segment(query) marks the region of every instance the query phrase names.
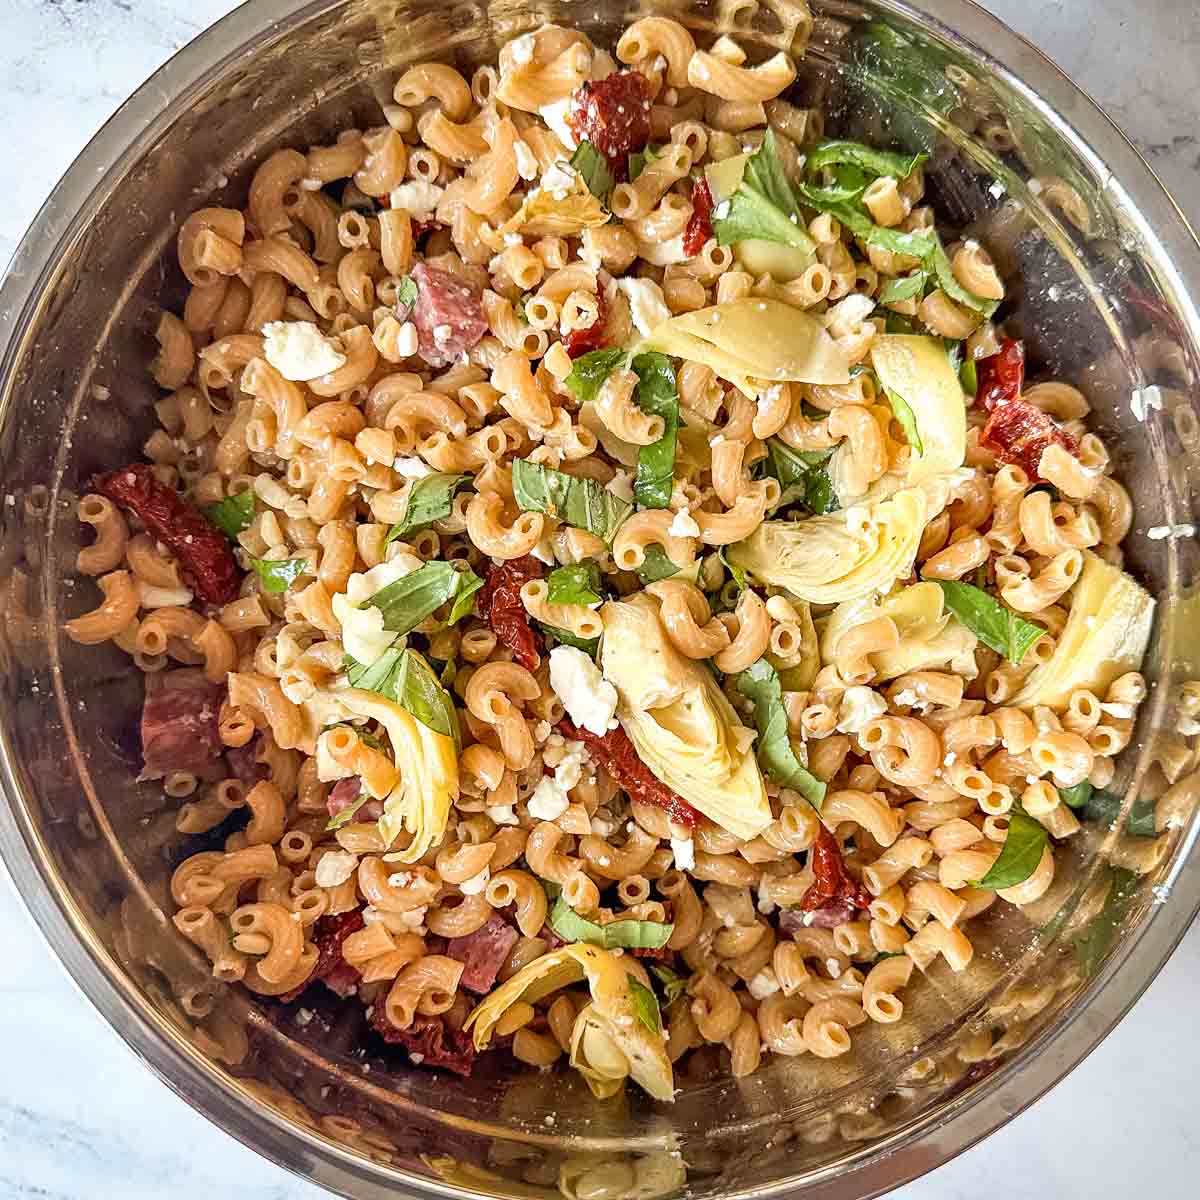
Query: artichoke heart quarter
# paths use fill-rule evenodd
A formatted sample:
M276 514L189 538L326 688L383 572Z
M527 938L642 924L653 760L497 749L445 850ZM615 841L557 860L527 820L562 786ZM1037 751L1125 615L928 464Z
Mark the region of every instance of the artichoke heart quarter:
M601 653L604 676L618 689L618 718L642 760L655 775L707 818L741 839L751 840L770 824L772 817L761 773L753 753L754 732L743 725L711 672L700 663L683 656L671 643L661 623L657 600L643 593L628 600L608 603L601 611L605 629Z
M786 589L809 603L835 604L890 590L895 582L911 573L921 536L928 518L928 497L923 487L905 488L887 499L828 515L797 521L765 521L748 538L728 548L727 557L732 564L748 571L761 583Z

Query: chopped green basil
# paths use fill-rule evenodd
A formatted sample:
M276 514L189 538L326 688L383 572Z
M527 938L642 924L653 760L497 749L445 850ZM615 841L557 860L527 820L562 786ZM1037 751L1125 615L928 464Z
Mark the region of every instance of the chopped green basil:
M767 439L766 447L768 452L762 468L765 474L776 479L781 485L781 496L777 509L799 501L816 513L831 512L832 488L825 466L833 450L815 451L796 451L777 437Z
M729 573L739 592L744 590L747 586L747 574L745 569L729 562L725 555L723 546L718 551L719 560Z
M840 140L830 140L818 143L807 155L806 168L812 170L837 164L851 164L874 176L892 176L899 182L929 158L924 152L911 155L881 150L857 142Z
M570 166L576 169L589 190L603 205L607 206L615 180L606 160L588 139L583 138L569 160Z
M232 541L252 523L254 516L254 494L249 488L226 498L204 510L204 516Z
M411 308L416 302L419 296L417 283L410 276L404 276L399 280L396 290L396 307L401 308Z
M657 1036L662 1036L662 1027L661 1014L657 998L652 990L648 988L632 975L627 976L633 1006L638 1019L649 1032Z
M809 510L816 515L825 515L836 511L840 507L827 469L824 465L812 469L807 476L804 501Z
M649 352L633 358L632 367L639 380L635 395L636 404L649 415L662 417L665 431L658 440L639 449L634 488L635 500L644 508L664 509L668 507L674 483L674 468L679 417L679 403L675 373L669 359L661 353Z
M1092 796L1093 786L1089 781L1085 780L1083 782L1068 788L1057 788L1060 799L1072 809L1083 808L1087 806Z
M884 390L894 415L904 434L906 440L919 456L923 454L923 445L917 427L915 416L907 401L891 390Z
M310 568L307 558L297 558L281 560L271 560L249 556L249 561L252 568L259 576L263 591L269 594L280 594L286 592L294 581Z
M735 677L735 685L740 693L754 704L754 714L758 735L756 753L760 766L778 785L799 791L818 812L825 796L827 786L810 773L797 758L789 736L787 716L782 699L782 686L774 666L765 659L760 659Z
M446 623L453 624L471 611L474 594L484 583L470 568L460 570L451 562L434 561L426 563L415 571L374 593L366 602L383 612L384 629L405 635L437 609L449 602L455 602Z
M645 548L645 555L643 563L636 569L641 583L646 584L673 577L678 574L681 569L670 560L661 546L656 543L650 543Z
M1016 804L1007 815L1009 823L1007 834L1000 854L983 878L972 886L997 890L1013 887L1029 878L1038 866L1048 843L1048 830Z
M812 253L816 247L807 232L793 193L777 153L774 131L768 128L761 147L747 159L742 179L735 193L712 209L712 228L718 243L723 246L746 239L760 239L791 246L804 252Z
M557 567L547 576L548 599L551 604L575 604L590 605L603 600L603 593L599 567L593 560L589 559L579 563Z
M591 351L574 360L571 370L565 378L564 382L577 400L583 403L594 401L601 387L610 374L624 363L628 356L628 351L618 348Z
M547 922L552 931L565 942L576 943L581 942L607 949L659 949L666 944L674 930L673 924L636 920L618 920L602 925L590 921L576 913L559 893L547 918Z
M959 369L959 380L964 391L972 396L976 395L978 387L976 360L968 358L964 361Z
M881 287L877 298L879 303L885 305L922 296L929 274L923 269L919 269L908 275L891 278Z
M916 332L916 325L912 319L895 311L889 311L885 318L885 332L889 334L912 334Z
M979 588L959 581L939 581L944 594L946 605L957 619L979 638L984 644L1016 665L1020 664L1028 650L1047 632L1044 628L1026 620Z
M349 682L353 687L373 692L402 707L425 726L459 742L458 719L452 699L424 658L413 649L394 647L384 652L373 664L364 665L347 656L344 664Z
M987 299L969 291L955 277L952 266L939 237L934 233L934 245L930 258L930 263L940 286L950 299L989 318L994 313L999 304L998 300Z
M454 493L472 477L467 474L435 473L430 475L414 480L408 494L406 509L403 518L391 526L385 540L386 545L410 532L451 516Z
M687 979L678 974L670 968L657 963L650 963L649 968L652 975L658 979L663 986L666 1005L668 1007L687 992Z
M586 529L610 545L617 529L632 511L632 505L616 496L594 480L576 477L518 458L512 462L512 482L517 505L522 510L548 513L569 526Z
M580 637L568 630L542 622L538 622L541 629L548 635L560 643L582 650L590 656L594 658L599 648L599 637L589 639Z

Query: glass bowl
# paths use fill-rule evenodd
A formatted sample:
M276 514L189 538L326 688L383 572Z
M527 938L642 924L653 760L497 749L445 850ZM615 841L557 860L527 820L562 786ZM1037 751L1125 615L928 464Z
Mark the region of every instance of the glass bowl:
M608 3L436 3L431 0L254 0L186 47L122 106L66 174L18 249L0 293L0 459L4 480L0 642L4 692L0 721L0 846L17 885L48 940L89 999L163 1080L224 1129L271 1159L349 1197L419 1196L724 1197L783 1192L842 1198L874 1196L941 1164L1037 1099L1108 1033L1161 967L1200 905L1198 829L1196 540L1189 534L1200 455L1196 400L1200 247L1147 165L1091 102L1032 47L966 0L819 4L811 18L801 0L652 3L634 11ZM795 98L824 112L826 131L931 150L930 178L942 220L983 237L1011 281L1010 324L1026 338L1033 371L1075 381L1088 396L1138 509L1126 564L1158 597L1156 631L1145 669L1153 687L1115 781L1112 819L1075 838L1046 899L978 921L971 969L919 978L906 994L904 1022L860 1031L851 1054L833 1061L782 1059L737 1082L702 1052L680 1073L677 1104L656 1106L638 1094L598 1104L573 1076L484 1069L467 1081L406 1068L364 1049L359 1017L314 999L282 1009L220 984L172 928L165 880L180 857L201 847L177 834L160 788L136 782L140 676L113 647L79 648L59 635L63 621L92 604L91 584L73 573L80 537L73 504L93 472L136 458L157 398L147 374L156 306L178 307L185 293L173 246L184 213L241 198L253 166L278 146L318 142L349 123L374 124L402 68L430 56L468 64L493 57L499 44L548 20L581 29L604 45L637 14L669 11L704 37L734 31L755 54L808 46Z

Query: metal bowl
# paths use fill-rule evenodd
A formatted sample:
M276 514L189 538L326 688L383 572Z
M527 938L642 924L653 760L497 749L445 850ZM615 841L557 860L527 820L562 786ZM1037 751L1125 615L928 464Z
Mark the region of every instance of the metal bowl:
M1011 321L1027 338L1036 371L1076 381L1089 397L1138 507L1126 563L1160 599L1148 673L1154 685L1116 779L1121 812L1075 838L1046 901L981 920L972 967L959 976L936 971L909 990L903 1023L860 1031L853 1054L830 1062L778 1059L740 1083L719 1070L716 1053L693 1058L674 1106L656 1106L635 1095L598 1105L569 1074L485 1072L467 1082L401 1067L363 1042L359 1013L273 1007L217 983L172 928L165 879L185 846L159 788L137 784L136 720L142 681L115 649L79 649L59 636L62 620L92 604L92 585L73 574L79 536L72 503L93 471L136 458L156 398L146 374L154 305L177 306L184 289L172 248L179 219L192 208L242 197L251 166L280 144L309 144L352 122L373 123L398 71L415 59L490 60L501 43L547 19L581 28L603 44L629 19L619 6L600 3L435 3L431 0L255 0L188 45L115 115L66 174L17 251L0 295L0 457L4 478L0 645L3 673L0 845L41 930L91 1001L164 1081L231 1134L277 1162L349 1197L415 1195L724 1196L790 1191L829 1197L873 1196L931 1169L995 1129L1053 1085L1108 1033L1161 967L1200 905L1194 699L1182 685L1197 677L1196 543L1178 528L1191 517L1200 442L1195 400L1200 340L1200 247L1146 164L1092 103L1034 49L966 0L821 4L811 27L800 0L687 5L686 0L660 1L704 37L731 28L758 54L810 38L797 95L825 109L828 129L933 149L930 174L943 220L983 236L1011 280Z

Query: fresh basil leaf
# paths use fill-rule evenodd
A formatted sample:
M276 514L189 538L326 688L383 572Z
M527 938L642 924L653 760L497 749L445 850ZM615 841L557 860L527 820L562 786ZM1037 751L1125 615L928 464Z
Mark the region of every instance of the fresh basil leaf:
M559 643L577 648L594 658L599 648L600 638L585 639L568 630L542 622L537 622L541 629L548 635L556 639Z
M934 243L929 260L941 288L950 299L989 318L995 311L1001 302L979 296L965 288L955 277L952 266L939 237L934 232L933 237Z
M432 668L418 652L409 648L391 647L371 665L363 665L347 655L344 664L348 680L353 687L373 692L402 707L427 727L459 742L458 720L452 698L439 682Z
M629 182L634 182L640 175L648 164L661 156L661 148L657 148L652 145L648 144L643 150L632 152L628 157L628 166Z
M473 602L473 594L483 583L469 568L459 570L453 563L436 561L426 563L415 571L374 593L366 603L382 611L384 629L399 634L408 633L437 609L451 601L455 602L446 624L452 624L470 610L459 611L467 601Z
M409 533L450 516L454 494L471 476L467 474L435 473L415 480L409 490L404 516L390 528L385 541L385 545Z
M914 298L922 295L928 279L928 273L922 268L908 275L889 279L880 290L877 297L879 303L884 305Z
M575 359L571 370L563 381L576 398L582 403L594 401L601 387L610 374L621 366L628 357L628 351L618 348L592 351Z
M754 704L754 714L758 735L756 753L760 766L777 784L799 791L818 812L826 794L826 785L810 773L797 758L789 736L787 716L782 699L782 688L776 669L765 659L760 659L735 677L736 689Z
M576 604L589 605L602 601L603 595L600 571L596 563L590 559L579 563L558 567L550 573L547 579L548 589L548 601L552 604Z
M577 171L590 191L603 205L607 206L612 191L615 184L615 180L606 160L589 140L585 138L581 141L569 160L569 164Z
M419 294L417 282L408 276L403 276L398 282L396 290L396 307L401 308L411 308L417 301Z
M344 656L343 669L351 686L357 689L374 692L394 702L398 702L394 678L399 669L403 648L393 647L385 651L374 663L368 664L361 663L348 654Z
M204 510L205 517L232 541L252 523L254 516L254 494L249 488L222 500Z
M741 182L735 193L712 210L712 228L719 245L728 245L737 241L755 238L792 246L809 254L815 250L815 244L807 232L791 187L778 156L774 131L768 128L761 146L746 162Z
M745 569L729 562L725 555L725 548L721 547L718 551L718 559L729 573L739 592L744 590L747 586L747 573Z
M475 601L475 595L484 585L483 579L471 573L471 577L460 588L445 619L438 629L448 628L474 613Z
M658 979L663 986L666 1005L668 1007L686 993L688 981L670 968L657 963L650 963L649 968L652 975Z
M1135 872L1124 868L1109 867L1109 888L1102 911L1092 920L1083 934L1074 940L1073 946L1078 964L1084 977L1091 977L1101 965L1138 891L1139 877Z
M975 360L969 358L964 361L959 369L959 379L964 392L972 396L976 396L978 388L977 369Z
M959 581L939 581L944 594L946 605L957 619L979 638L987 646L1018 666L1027 652L1046 632L1044 628L1026 620L979 588Z
M783 489L805 481L811 471L827 461L832 454L832 450L822 451L798 451L793 449L776 436L767 439L766 446L768 453L765 471L778 481Z
M889 334L914 334L917 327L913 320L907 316L894 311L889 311L885 318L885 332Z
M646 584L673 577L679 573L681 569L670 560L661 546L656 543L646 545L644 562L635 570L642 583Z
M607 949L658 949L666 944L674 930L674 925L640 920L619 920L603 925L587 920L574 911L559 894L547 918L547 923L555 934L566 942L581 942Z
M923 455L923 445L917 427L915 415L907 402L901 396L890 390L884 390L894 415L904 434L906 441L915 451L919 455Z
M806 479L804 503L814 515L824 515L837 511L840 507L827 469L823 466L811 469Z
M891 176L900 181L928 159L928 155L922 152L910 155L877 149L858 142L839 140L830 140L818 143L807 155L806 168L812 170L836 164L851 164L874 176Z
M252 568L259 576L263 591L269 594L280 594L286 592L294 581L308 569L308 560L304 558L297 558L281 560L271 560L249 556L249 561Z
M629 989L635 1012L640 1022L654 1035L661 1036L662 1032L661 1014L657 998L652 990L648 988L632 975L627 975Z
M639 381L635 394L636 403L646 414L663 417L664 433L656 442L639 448L634 488L635 499L642 507L659 509L668 508L674 482L674 469L679 418L679 403L675 373L669 359L661 353L649 352L633 358L632 367Z
M930 230L906 231L877 225L862 211L849 202L833 199L828 190L805 182L797 182L793 187L799 200L810 207L831 214L854 236L877 248L918 258L923 261L932 253L935 245L935 236Z
M457 676L457 665L455 659L450 659L443 664L438 674L439 682L447 689L452 686Z
M996 890L1013 887L1029 878L1038 866L1048 843L1048 831L1017 804L1008 813L1009 826L1001 852L984 877L972 886Z
M511 463L514 494L519 508L525 511L546 512L567 525L588 530L610 545L617 529L632 511L632 505L616 496L593 479L574 477L523 459L516 459Z
M1094 790L1088 797L1080 814L1083 819L1095 822L1111 829L1119 818L1123 802L1122 797L1106 790ZM1144 837L1157 837L1155 801L1138 797L1132 805L1125 826L1125 832L1131 836ZM1059 789L1062 797L1068 803L1065 789Z
M1089 781L1085 780L1073 787L1057 789L1060 799L1072 809L1086 808L1092 796L1093 786Z

